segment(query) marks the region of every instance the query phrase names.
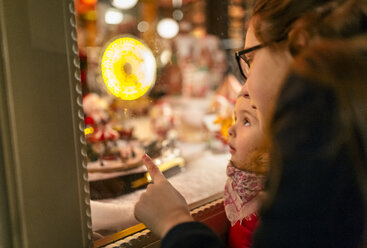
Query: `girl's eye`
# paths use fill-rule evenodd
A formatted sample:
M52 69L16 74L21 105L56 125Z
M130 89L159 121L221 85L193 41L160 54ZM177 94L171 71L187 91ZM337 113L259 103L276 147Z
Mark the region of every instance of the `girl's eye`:
M245 118L244 121L244 125L246 126L250 126L251 124L249 120L250 119Z
M250 68L251 68L253 61L253 56L249 56L251 57L247 57L247 63L249 67Z

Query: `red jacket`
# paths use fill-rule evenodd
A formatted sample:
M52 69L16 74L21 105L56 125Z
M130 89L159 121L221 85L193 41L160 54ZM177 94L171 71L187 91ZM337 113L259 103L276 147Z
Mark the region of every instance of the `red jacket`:
M258 216L252 214L250 220L243 219L241 225L239 221L236 222L235 225L230 227L228 235L228 240L227 244L229 248L247 248L251 246L252 242L252 236L254 231L257 226L259 221Z

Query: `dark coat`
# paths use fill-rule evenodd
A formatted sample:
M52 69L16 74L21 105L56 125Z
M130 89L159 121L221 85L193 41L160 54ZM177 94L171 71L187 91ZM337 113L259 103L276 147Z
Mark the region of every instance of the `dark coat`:
M352 162L353 158L342 135L339 135L342 130L339 114L339 101L331 90L312 81L292 74L286 82L279 98L272 122L273 142L272 161L268 187L277 188L273 200L269 206L265 205L261 214L261 221L254 238L254 247L349 247L359 247L362 238L363 226L363 200Z

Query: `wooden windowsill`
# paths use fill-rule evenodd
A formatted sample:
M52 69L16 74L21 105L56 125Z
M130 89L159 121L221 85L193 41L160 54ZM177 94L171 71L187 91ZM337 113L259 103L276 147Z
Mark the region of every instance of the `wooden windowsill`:
M226 235L229 225L225 213L223 203L222 193L219 193L212 196L189 205L191 213L195 220L202 222L206 224L213 229L214 232L219 236L224 239ZM102 247L114 247L124 245L123 247L132 247L136 248L147 247L152 248L160 246L160 239L154 235L141 223L126 229L119 232L95 241L94 246L95 248Z

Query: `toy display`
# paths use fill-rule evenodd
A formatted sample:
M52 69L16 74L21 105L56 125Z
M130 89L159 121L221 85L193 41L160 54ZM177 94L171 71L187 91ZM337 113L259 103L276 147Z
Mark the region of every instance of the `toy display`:
M83 106L85 114L85 132L87 144L87 153L88 161L87 168L90 185L91 199L103 199L115 197L145 186L150 182L150 178L141 160L142 156L146 153L154 159L156 163L160 168L164 175L171 176L180 172L184 165L184 161L181 157L181 153L175 144L175 137L171 135L167 135L173 127L173 119L172 110L167 103L158 103L150 109L151 114L145 114L148 110L142 112L141 118L148 119L152 127L150 132L151 140L146 140L140 139L135 133L135 126L128 123L132 120L131 112L125 108L124 102L114 100L91 93L84 97ZM138 114L134 112L134 118L139 118ZM148 99L142 102L150 102ZM134 105L129 101L130 106Z

